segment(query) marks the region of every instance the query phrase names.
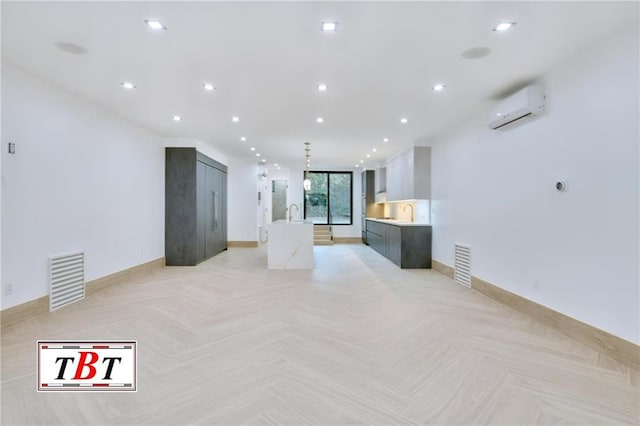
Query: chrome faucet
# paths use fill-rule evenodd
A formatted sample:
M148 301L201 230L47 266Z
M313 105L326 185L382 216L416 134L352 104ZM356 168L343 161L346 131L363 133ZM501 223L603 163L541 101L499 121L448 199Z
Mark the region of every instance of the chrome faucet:
M299 213L299 207L295 204L291 204L289 207L289 222L293 221L292 220L292 206L293 208L294 206Z
M414 221L414 206L411 204L405 204L407 205L403 206L403 212L407 210L406 209L407 207L411 207L411 218L410 222L413 223Z

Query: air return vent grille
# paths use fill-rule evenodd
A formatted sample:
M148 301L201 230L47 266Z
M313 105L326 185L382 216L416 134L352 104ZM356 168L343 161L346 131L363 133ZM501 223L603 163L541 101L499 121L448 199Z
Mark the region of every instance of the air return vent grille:
M85 297L84 264L84 253L75 253L66 255L49 258L50 308L50 312Z
M469 246L460 244L455 244L455 250L454 281L462 285L471 288L471 249Z

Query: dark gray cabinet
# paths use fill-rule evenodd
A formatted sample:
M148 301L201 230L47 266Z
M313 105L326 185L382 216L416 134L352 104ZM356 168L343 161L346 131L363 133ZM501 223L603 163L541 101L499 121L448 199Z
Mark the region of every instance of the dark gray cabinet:
M385 243L387 254L387 258L398 265L402 266L402 228L398 226L389 225L385 225L386 237Z
M388 242L388 237L389 231L388 226L382 223L374 221L367 220L367 239L368 245L377 251L384 256L389 258L390 246Z
M402 268L414 269L419 268L431 269L431 253L432 227L429 225L413 225L393 224L367 220L367 241L369 246Z
M367 231L367 242L369 246L377 251L382 254L386 256L385 240L383 236L369 231Z
M378 217L382 215L384 206L375 204L375 170L367 170L362 172L361 177L362 184L361 201L362 199L361 208L362 239L364 243L368 244L367 232L366 224L367 226L366 217Z
M219 253L227 248L227 168L220 163L198 152L193 148L166 148L165 189L165 258L167 266L192 266Z

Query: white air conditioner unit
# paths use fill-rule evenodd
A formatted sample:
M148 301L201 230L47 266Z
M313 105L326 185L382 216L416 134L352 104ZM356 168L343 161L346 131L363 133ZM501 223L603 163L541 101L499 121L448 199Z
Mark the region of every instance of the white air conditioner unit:
M499 105L491 111L488 126L493 129L497 129L527 117L542 113L545 107L545 95L542 86L534 85L525 88L521 90L501 101Z

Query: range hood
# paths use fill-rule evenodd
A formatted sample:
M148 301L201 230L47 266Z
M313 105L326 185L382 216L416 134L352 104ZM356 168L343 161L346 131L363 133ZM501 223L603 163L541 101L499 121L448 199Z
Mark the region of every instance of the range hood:
M378 204L382 203L386 203L387 199L387 193L383 191L382 191L375 194L375 203Z

